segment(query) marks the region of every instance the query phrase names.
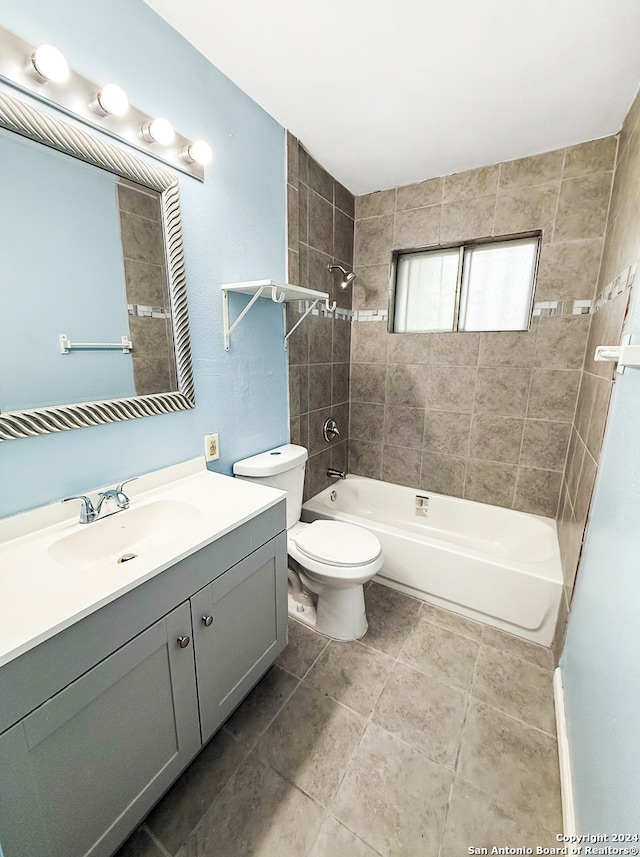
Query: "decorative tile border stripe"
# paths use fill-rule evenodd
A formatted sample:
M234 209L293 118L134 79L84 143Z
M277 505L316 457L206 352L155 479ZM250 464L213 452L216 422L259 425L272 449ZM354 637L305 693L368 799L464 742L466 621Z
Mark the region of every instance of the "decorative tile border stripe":
M611 282L607 284L594 300L570 300L540 301L533 304L533 317L566 316L592 314L596 312L605 304L632 287L640 259L618 274ZM325 304L317 304L311 314L321 316L337 318L357 322L388 322L388 309L360 310L354 310L339 308L332 312L328 310ZM298 301L296 308L301 313L305 312L311 304L305 301ZM129 314L149 314L147 313L132 313L129 306Z
M637 261L617 275L612 281L608 283L596 297L592 312L595 312L606 303L631 288L634 283L638 261Z
M575 315L590 314L592 306L592 300L564 300L562 301L542 301L534 303L533 312L533 316L555 316Z
M171 310L167 308L153 306L129 304L127 306L129 316L148 317L170 319L171 317Z

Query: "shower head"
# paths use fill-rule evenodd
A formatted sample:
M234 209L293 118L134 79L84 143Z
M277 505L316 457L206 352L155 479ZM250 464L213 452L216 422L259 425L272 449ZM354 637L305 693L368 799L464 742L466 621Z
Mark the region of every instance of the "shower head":
M343 289L346 289L353 281L357 275L352 271L348 272L345 268L338 264L328 265L328 269L331 273L335 268L341 271L343 275L343 279L339 286Z

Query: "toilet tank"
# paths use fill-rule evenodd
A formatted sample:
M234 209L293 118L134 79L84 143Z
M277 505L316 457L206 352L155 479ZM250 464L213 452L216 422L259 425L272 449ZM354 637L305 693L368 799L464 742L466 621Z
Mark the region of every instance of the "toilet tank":
M300 519L302 504L305 467L308 456L306 448L292 444L287 444L236 462L233 466L233 472L236 477L249 480L286 491L287 530Z

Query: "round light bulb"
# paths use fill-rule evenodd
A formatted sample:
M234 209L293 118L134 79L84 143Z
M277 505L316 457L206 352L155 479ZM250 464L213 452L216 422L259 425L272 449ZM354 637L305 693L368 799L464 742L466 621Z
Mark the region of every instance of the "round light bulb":
M114 84L106 84L96 95L95 99L92 106L94 110L102 115L124 116L127 112L129 107L129 102L125 92L118 86Z
M50 81L57 83L61 83L65 81L69 74L69 67L64 57L60 51L53 46L44 44L40 46L32 53L30 58L32 67L40 80L45 82Z
M174 129L168 120L161 118L156 118L142 127L142 136L146 141L151 143L155 142L165 146L169 145L173 142L175 135Z
M185 150L185 156L188 161L196 163L203 166L209 163L212 159L213 154L209 144L201 140L190 143Z

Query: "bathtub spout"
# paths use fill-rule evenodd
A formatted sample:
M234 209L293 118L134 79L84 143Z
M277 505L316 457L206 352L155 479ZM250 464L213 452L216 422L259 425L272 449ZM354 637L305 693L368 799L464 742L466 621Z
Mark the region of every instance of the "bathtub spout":
M327 468L327 475L330 477L342 479L346 479L346 472L342 471L332 468Z

